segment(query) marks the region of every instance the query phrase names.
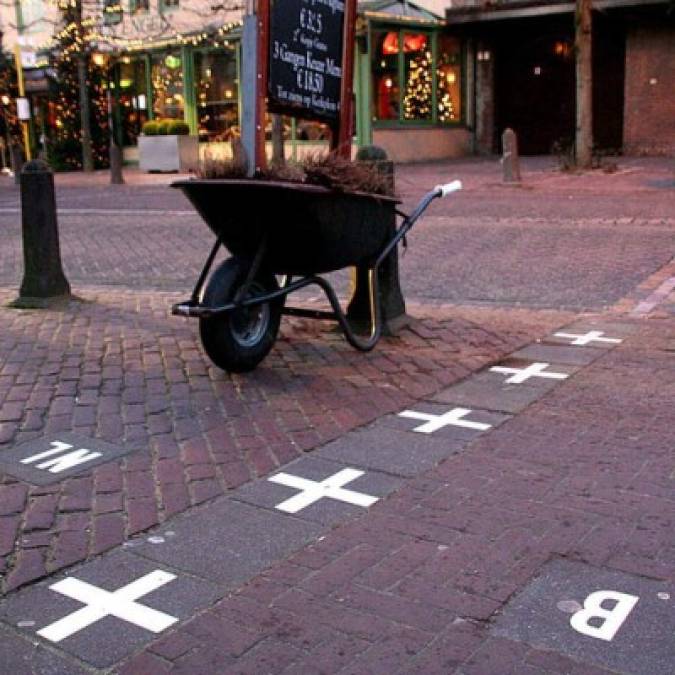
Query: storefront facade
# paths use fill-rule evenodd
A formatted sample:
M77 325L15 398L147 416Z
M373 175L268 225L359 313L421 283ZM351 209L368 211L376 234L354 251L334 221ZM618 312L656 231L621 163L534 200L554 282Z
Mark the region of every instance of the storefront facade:
M467 102L466 46L460 38L448 34L440 18L410 3L392 0L359 4L355 61L355 88L356 106L354 148L370 144L380 145L396 161L415 161L461 155L470 152L470 135L466 128ZM182 119L188 123L191 133L199 136L202 156L228 156L230 139L239 135L240 105L240 25L214 35L184 36L185 45L166 44L154 49L133 48L118 57L112 89L115 93L118 142L124 146L127 159L136 159L135 143L144 122L150 119ZM328 146L328 128L317 122L284 118L284 129L288 156L294 157Z
M467 48L463 40L449 32L444 23L423 10L408 7L410 14L401 16L395 13L396 3L380 3L362 5L356 89L362 143L373 143L384 148L392 159L402 162L444 158L467 154L470 150L470 135L466 127L467 109Z

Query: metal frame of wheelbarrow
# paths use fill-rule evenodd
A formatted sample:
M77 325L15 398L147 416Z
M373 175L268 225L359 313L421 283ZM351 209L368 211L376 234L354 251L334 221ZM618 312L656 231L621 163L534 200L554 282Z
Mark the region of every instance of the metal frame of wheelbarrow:
M223 244L221 236L218 236L203 268L189 300L172 305L172 315L188 317L208 318L246 307L255 306L269 302L311 285L317 285L324 291L333 311L316 310L294 307L283 307L282 314L316 319L337 321L344 333L346 339L353 347L361 351L371 351L380 339L382 330L378 280L379 267L408 232L434 199L443 197L461 188L461 181L454 181L445 185L439 185L425 195L408 216L397 209L396 213L404 218L394 236L368 269L368 288L370 315L370 332L367 338L360 337L353 330L330 283L319 275L307 275L296 281L285 275L282 286L277 290L251 298L245 299L247 292L262 266L267 244L266 237L262 240L256 252L244 282L231 302L215 307L202 305L199 299L218 251Z

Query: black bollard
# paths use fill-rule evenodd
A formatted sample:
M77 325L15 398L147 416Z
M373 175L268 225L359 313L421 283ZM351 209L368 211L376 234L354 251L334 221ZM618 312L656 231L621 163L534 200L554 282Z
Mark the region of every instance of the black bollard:
M405 303L400 286L398 252L397 247L383 262L379 269L378 279L383 335L395 335L411 321L406 313ZM357 325L366 326L370 316L370 307L368 275L368 267L355 267L352 276L352 293L347 310L347 317ZM372 167L384 176L388 184L388 191L392 196L395 191L394 163L386 159L384 151L374 145L360 149L357 160ZM393 238L396 232L396 217L393 213L388 229L388 238Z
M32 160L25 164L21 173L20 189L21 195L23 244L24 258L24 276L15 306L44 306L47 299L70 297L70 286L63 272L61 262L53 175L48 165L43 160Z
M123 160L121 148L115 143L111 142L109 148L110 174L110 180L111 184L124 184L122 169Z

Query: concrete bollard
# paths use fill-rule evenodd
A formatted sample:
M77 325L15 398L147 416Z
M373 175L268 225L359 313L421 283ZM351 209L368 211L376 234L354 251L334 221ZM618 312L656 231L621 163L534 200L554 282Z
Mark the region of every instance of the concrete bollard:
M125 183L123 176L122 169L123 160L122 156L122 152L119 146L111 141L109 149L110 173L110 180L111 184L121 185Z
M503 181L507 183L520 183L521 179L518 150L516 133L511 128L506 128L502 135L502 141L503 155L501 160L503 167Z
M70 286L63 272L61 262L53 175L48 165L43 160L32 160L25 164L20 176L24 265L24 276L15 306L34 307L44 306L47 299L70 297Z

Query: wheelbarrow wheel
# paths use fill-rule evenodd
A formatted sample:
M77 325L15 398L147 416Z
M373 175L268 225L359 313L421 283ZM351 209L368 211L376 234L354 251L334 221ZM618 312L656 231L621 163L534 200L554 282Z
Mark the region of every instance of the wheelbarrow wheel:
M277 337L284 301L282 297L275 300L217 315L212 317L200 319L200 335L203 347L213 363L222 369L231 372L246 372L252 370L264 359L271 349ZM246 263L236 258L231 258L221 263L211 276L204 292L203 303L208 306L223 305L233 300L237 292L245 282L248 271ZM244 299L258 296L277 290L279 286L274 275L261 272L252 282Z

